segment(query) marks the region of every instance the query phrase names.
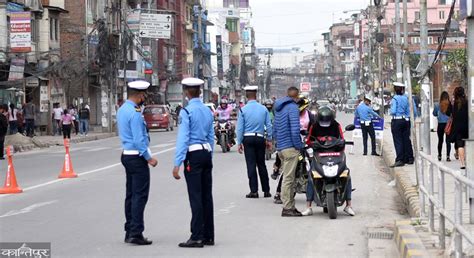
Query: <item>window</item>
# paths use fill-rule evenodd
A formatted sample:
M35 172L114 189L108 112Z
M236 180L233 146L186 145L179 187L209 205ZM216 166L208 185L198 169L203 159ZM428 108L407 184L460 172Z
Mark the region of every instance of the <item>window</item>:
M446 5L446 0L438 0L439 5Z
M238 30L238 26L237 21L239 20L232 19L228 19L226 23L226 26L230 33L231 32L237 32Z
M39 41L39 20L33 19L31 21L31 40L34 42L38 43Z
M439 11L439 19L445 19L445 12L443 11Z
M50 30L50 40L53 41L58 41L59 39L59 20L56 18L51 18L50 16L49 20Z
M415 11L415 20L420 20L420 12L419 11Z
M411 40L412 44L419 44L420 42L420 37L412 37Z
M428 44L434 44L433 39L434 38L430 36L429 38L428 36Z

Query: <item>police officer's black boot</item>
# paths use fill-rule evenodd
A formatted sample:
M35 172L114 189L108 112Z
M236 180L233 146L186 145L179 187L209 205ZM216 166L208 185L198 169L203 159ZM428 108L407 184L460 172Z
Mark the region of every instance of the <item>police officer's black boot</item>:
M151 245L153 241L149 240L142 235L137 235L139 236L133 236L128 239L128 243L134 244L137 245Z
M179 247L188 248L200 248L204 247L203 241L199 240L194 240L190 239L185 242L181 243L178 245Z

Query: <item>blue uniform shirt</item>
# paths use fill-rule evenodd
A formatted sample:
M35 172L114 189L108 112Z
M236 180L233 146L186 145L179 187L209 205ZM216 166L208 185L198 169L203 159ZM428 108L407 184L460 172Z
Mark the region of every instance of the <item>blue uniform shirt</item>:
M370 121L375 118L378 118L379 116L372 108L364 103L361 103L357 108L355 111L355 117L360 119L361 122L368 121Z
M260 104L255 100L250 100L241 110L238 115L237 134L237 144L242 144L243 139L245 133L258 133L264 135L265 131L267 134L267 140L271 140L273 131L272 126L270 115L266 107Z
M146 129L146 125L141 112L141 108L136 105L132 100L128 100L119 108L117 115L117 122L118 126L119 134L122 144L122 148L125 150L137 150L140 156L142 156L147 160L151 160L151 154L148 148L149 143L148 134Z
M174 166L181 166L186 157L190 145L197 144L204 144L209 143L212 149L214 146L214 133L213 122L214 120L212 112L203 104L199 98L194 98L189 101L188 106L181 110L179 116L179 129L177 138L177 142Z
M393 116L403 116L407 118L410 118L410 109L408 96L404 95L396 95L392 98L391 105L390 114ZM413 103L414 113L416 118L417 110L415 103Z

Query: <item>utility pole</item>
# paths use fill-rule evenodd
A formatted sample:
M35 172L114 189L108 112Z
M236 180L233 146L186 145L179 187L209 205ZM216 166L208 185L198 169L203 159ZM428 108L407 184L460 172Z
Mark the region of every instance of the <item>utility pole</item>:
M430 109L429 105L430 99L430 88L431 88L429 79L426 75L422 80L421 92L422 112L422 132L423 138L421 139L422 147L422 151L431 156L430 121ZM420 0L420 38L421 42L420 47L422 70L424 73L429 68L428 59L428 36L427 13L427 0Z
M474 44L474 14L469 12L467 19L467 39L468 69L468 98L469 132L469 140L466 141L466 164L467 174L470 180L474 180L474 50L473 52ZM474 223L474 190L471 188L469 192L470 194L469 202L470 212L470 224ZM472 9L474 2L470 0L472 4L470 9ZM472 10L469 11L473 12Z
M395 10L396 34L396 47L395 45L396 51L396 74L397 80L399 83L402 79L402 75L401 54L401 46L400 25L400 0L395 0Z

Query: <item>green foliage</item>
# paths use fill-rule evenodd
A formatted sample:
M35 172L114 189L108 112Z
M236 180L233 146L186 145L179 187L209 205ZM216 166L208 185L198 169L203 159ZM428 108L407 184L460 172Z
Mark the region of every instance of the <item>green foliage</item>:
M466 78L467 72L467 54L466 49L456 49L456 50L449 52L443 64L446 68L452 80L458 79L464 82Z

